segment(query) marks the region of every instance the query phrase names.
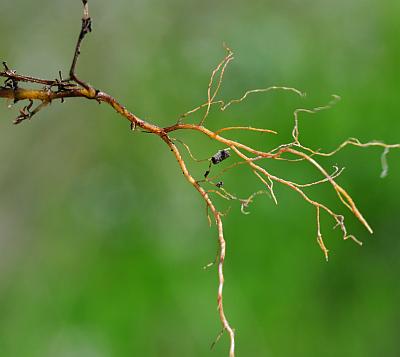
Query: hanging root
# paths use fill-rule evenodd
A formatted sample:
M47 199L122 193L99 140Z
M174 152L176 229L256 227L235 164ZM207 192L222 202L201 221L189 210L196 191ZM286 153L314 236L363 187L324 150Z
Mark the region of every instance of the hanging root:
M198 185L209 185L213 187L206 191L207 200L213 195L229 201L239 201L242 214L248 214L247 208L256 195L269 194L276 205L278 201L274 189L274 184L284 185L296 192L307 202L316 208L317 235L317 242L327 262L329 258L329 251L324 242L321 230L320 214L322 210L332 218L335 224L341 230L344 241L350 239L360 245L362 244L354 235L348 234L343 215L336 213L325 204L313 199L304 190L323 184L330 184L336 193L340 201L366 228L372 234L372 229L357 207L354 201L348 192L335 181L343 172L344 168L335 167L330 175L316 159L319 156L331 156L349 145L362 147L377 146L385 148L382 157L382 177L387 174L388 168L386 156L389 150L393 148L400 148L399 144L390 145L374 141L363 144L356 139L350 139L341 144L338 148L329 153L324 153L319 150L314 150L302 145L299 139L299 117L302 113L315 114L320 111L329 109L340 100L340 96L334 95L331 101L326 105L310 109L295 109L294 114L294 126L292 132L293 141L279 146L269 151L258 150L241 142L222 137L222 133L235 130L277 134L274 130L244 126L228 126L213 132L202 125L209 116L211 106L216 105L223 111L233 104L242 103L250 94L268 92L274 90L284 90L293 92L304 98L304 93L294 88L274 86L263 89L249 90L238 99L226 101L217 98L226 68L232 59L232 52L229 52L212 73L209 83L207 101L182 116L183 119L206 107L205 115L199 124L187 124L180 122L170 127L164 128L167 133L179 130L194 130L202 133L211 139L220 143L222 148L216 155L210 155L209 166L203 178L196 181ZM263 161L268 159L292 162L306 162L314 167L317 173L323 176L308 183L300 183L280 177L267 171L262 165ZM233 169L247 166L266 189L257 191L249 195L246 200L228 191L221 178ZM233 329L227 328L229 324L224 314L220 315L223 331L228 331L231 339L230 356L233 356L234 338ZM235 161L229 165L227 165L211 176L212 163L219 164L228 158ZM218 293L218 301L221 301L220 313L222 309L222 289L224 281L220 278L220 283ZM220 251L225 257L225 242L220 239ZM219 74L216 90L212 91L213 82L218 72ZM236 159L230 154L220 160L221 154L228 152L236 154ZM220 255L218 268L222 269L224 261ZM218 221L218 227L222 227L222 221ZM217 338L214 344L220 339L222 332ZM214 265L210 263L207 267Z

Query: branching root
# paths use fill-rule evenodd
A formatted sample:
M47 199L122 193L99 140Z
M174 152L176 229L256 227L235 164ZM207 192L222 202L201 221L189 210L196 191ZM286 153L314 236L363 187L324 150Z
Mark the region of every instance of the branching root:
M363 143L353 137L345 141L332 151L326 153L302 145L299 138L299 115L304 114L313 114L330 108L337 103L340 98L335 94L327 105L310 109L295 109L294 114L294 126L292 132L293 141L267 151L257 149L240 141L233 140L221 135L231 131L246 131L277 134L274 130L241 125L229 126L213 131L205 127L206 120L210 117L211 107L215 105L222 111L247 99L250 95L278 90L289 91L303 98L305 94L296 88L281 86L272 86L262 89L249 90L237 99L223 100L218 97L222 87L224 76L229 65L234 58L232 50L225 46L226 54L213 70L208 84L206 101L195 108L183 114L175 124L164 128L141 119L108 94L96 89L86 82L78 78L76 71L77 63L80 56L82 43L86 36L92 29L87 0L82 0L83 8L82 23L75 49L68 79L63 79L60 72L58 79L42 79L18 74L4 62L0 77L4 78L4 82L0 89L0 97L14 102L27 101L26 105L21 109L14 123L18 124L30 118L55 100L59 99L84 98L107 104L128 121L131 129L137 129L158 136L168 147L174 156L185 178L199 194L206 206L206 214L210 225L215 224L218 236L218 253L214 263L210 263L207 267L217 265L218 279L217 306L223 332L227 332L230 339L229 356L233 357L235 353L235 333L226 316L224 308L224 264L226 256L226 243L224 235L222 218L224 214L217 209L213 199L217 197L230 201L237 201L243 214L248 215L249 206L257 196L266 194L270 196L275 204L278 204L275 188L278 184L288 187L316 209L317 242L327 261L329 252L324 242L321 232L320 214L324 211L334 222L336 227L340 229L345 240L349 239L361 244L353 235L348 234L343 215L335 212L327 205L312 198L306 190L322 184L329 184L337 194L339 200L360 222L372 234L372 229L359 210L350 194L335 181L342 174L343 169L336 166L331 174L316 160L321 156L326 157L332 156L348 146L364 147L378 147L384 149L381 158L383 178L388 174L387 155L390 149L400 148L400 144L387 144L377 141ZM310 164L315 171L317 177L309 183L299 183L272 173L263 163L267 160L284 160L288 162L300 162ZM245 199L233 193L221 179L237 167L243 167L252 173L261 187L248 192ZM193 153L189 145L180 139L173 138L170 133L180 131L199 132L219 146L220 150L216 153L211 150L207 159L198 159ZM179 149L178 144L182 145L194 162L204 166L205 174L197 179L190 173ZM186 122L189 117L204 108L201 120L196 124ZM23 88L21 84L29 84L35 88ZM33 108L33 101L40 101L39 105ZM221 332L216 341L222 336Z

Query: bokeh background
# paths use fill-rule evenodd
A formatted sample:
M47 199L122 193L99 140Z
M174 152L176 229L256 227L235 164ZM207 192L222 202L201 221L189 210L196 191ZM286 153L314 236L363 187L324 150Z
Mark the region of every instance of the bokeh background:
M3 100L0 104L0 351L2 357L227 356L228 340L225 335L211 352L210 347L220 329L216 306L217 270L203 271L202 266L214 259L217 245L215 228L208 228L203 202L182 176L171 154L157 137L129 131L129 125L106 106L83 100L68 100L63 104L55 103L32 120L16 127L11 124L18 111ZM250 97L248 101L223 113L213 111L207 124L214 129L227 125L254 125L279 130L279 137L233 133L229 135L265 148L289 141L294 109L327 104L331 94L339 94L343 100L332 109L312 116L306 114L300 119L303 144L329 150L348 137L400 142L399 98L400 86L400 2L385 0L296 1L122 0L118 1L91 1L91 14L94 19L94 31L85 41L78 69L80 76L120 99L136 114L160 125L172 125L180 114L204 101L210 72L224 55L223 41L235 50L235 60L227 72L222 98L238 97L247 89L287 84L308 92L304 100L290 93L277 92ZM227 247L225 300L227 314L237 333L237 356L400 356L399 209L400 151L391 151L388 157L390 168L388 177L381 179L380 149L347 148L334 158L321 161L329 169L336 164L347 167L339 180L352 195L376 232L370 237L356 219L347 214L348 229L364 242L363 248L343 239L330 218L322 216L323 233L331 254L327 264L316 242L315 210L288 189L277 186L278 207L266 196L259 196L250 208L251 215L242 215L237 204L217 201L221 210L233 206L225 220ZM80 24L81 1L27 1L1 0L0 57L21 73L55 78L59 69L67 72ZM243 167L224 177L226 188L242 197L263 188ZM320 177L304 163L266 163L270 171L305 183ZM210 157L218 148L199 135L178 134L192 146L199 157ZM328 185L308 192L338 211L346 213ZM208 164L190 165L199 178Z

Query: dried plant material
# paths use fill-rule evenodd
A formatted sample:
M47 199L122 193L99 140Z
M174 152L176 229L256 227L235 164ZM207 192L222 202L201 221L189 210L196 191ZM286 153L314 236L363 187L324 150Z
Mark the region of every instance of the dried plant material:
M229 149L224 149L219 151L211 157L211 160L212 164L216 165L220 163L230 157Z
M206 206L206 216L210 226L215 223L218 235L218 252L215 261L207 266L217 265L218 277L217 308L222 329L215 342L219 340L224 332L228 333L230 341L229 356L233 357L235 353L235 333L226 316L223 303L224 275L224 263L226 256L226 242L224 236L222 217L228 213L218 210L213 200L217 196L228 201L237 201L243 214L247 215L249 206L257 196L267 194L278 205L278 201L275 192L275 186L280 185L288 187L316 209L317 241L327 261L329 253L322 236L320 214L324 211L341 231L343 239L350 239L358 244L362 244L357 238L347 232L343 215L335 212L327 205L311 197L307 190L317 185L329 184L337 195L339 200L364 227L372 234L372 229L359 210L351 196L336 180L344 170L336 166L331 174L317 161L320 156L328 157L332 156L347 146L368 147L376 146L384 149L381 157L382 169L381 177L385 177L388 172L387 155L390 149L400 148L400 144L389 145L378 141L363 143L353 138L346 140L333 151L325 153L302 145L299 139L299 115L303 113L315 114L322 110L327 110L337 103L340 97L335 95L327 105L310 109L295 109L294 114L294 126L292 132L293 142L284 143L269 151L259 150L236 140L229 139L220 134L233 130L242 132L247 131L277 134L274 130L241 125L229 126L213 131L204 126L213 105L217 105L222 112L234 104L242 103L251 94L280 90L292 92L303 98L305 94L295 88L283 86L272 86L262 89L247 90L240 98L226 101L217 98L221 90L226 69L233 59L233 51L226 46L226 55L213 70L208 84L206 102L183 114L176 124L166 127L162 127L141 119L107 93L99 90L77 77L76 68L81 51L81 45L87 34L93 30L87 0L82 0L83 14L81 26L68 78L63 80L60 71L57 79L43 79L18 74L16 70L10 69L7 63L3 62L4 70L0 72L0 77L4 78L4 82L0 89L0 97L15 103L25 101L25 105L13 123L18 124L30 118L58 98L62 101L72 98L85 98L110 105L116 112L129 121L132 130L138 129L159 137L173 154L185 178L200 195ZM278 160L308 164L316 171L317 178L308 183L299 183L272 173L263 165L266 160ZM249 190L244 199L228 191L229 185L223 177L237 167L243 167L253 174L263 189ZM189 145L182 141L171 136L173 132L187 131L200 133L224 149L214 152L210 151L207 159L197 159ZM204 162L208 162L208 168L201 179L196 179L188 169L177 144L183 145L192 160L200 165ZM198 124L185 123L184 119L204 108L205 112ZM211 165L217 165L216 170L221 169L210 178ZM218 165L230 157L230 166ZM23 88L22 84L29 84L40 88ZM38 105L34 108L34 101L39 101Z

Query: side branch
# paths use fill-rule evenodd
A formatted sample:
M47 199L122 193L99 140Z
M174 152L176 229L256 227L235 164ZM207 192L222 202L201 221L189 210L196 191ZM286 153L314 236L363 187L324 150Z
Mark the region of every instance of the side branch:
M82 42L87 34L92 31L92 23L91 19L89 15L88 0L82 0L83 6L83 14L81 28L76 45L75 49L72 63L69 71L70 79L76 82L91 92L92 97L94 93L94 89L88 84L77 77L75 72L78 59L81 52L80 50Z

